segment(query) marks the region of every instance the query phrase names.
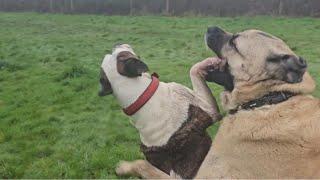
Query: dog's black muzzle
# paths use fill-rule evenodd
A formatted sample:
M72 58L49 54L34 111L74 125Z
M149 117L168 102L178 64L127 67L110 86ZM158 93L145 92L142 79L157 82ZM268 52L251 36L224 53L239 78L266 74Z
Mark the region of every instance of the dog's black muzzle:
M213 51L221 58L221 50L226 43L232 38L232 34L226 32L220 28L215 26L213 27L209 27L206 34L206 42L209 48Z

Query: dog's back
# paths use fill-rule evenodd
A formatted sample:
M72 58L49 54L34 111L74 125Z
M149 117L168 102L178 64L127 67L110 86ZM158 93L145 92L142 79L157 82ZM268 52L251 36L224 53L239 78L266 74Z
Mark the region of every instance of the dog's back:
M303 95L299 95L285 102L275 105L262 107L254 110L244 111L240 111L236 114L227 116L222 123L211 150L198 173L199 178L264 178L320 178L320 100L311 96Z

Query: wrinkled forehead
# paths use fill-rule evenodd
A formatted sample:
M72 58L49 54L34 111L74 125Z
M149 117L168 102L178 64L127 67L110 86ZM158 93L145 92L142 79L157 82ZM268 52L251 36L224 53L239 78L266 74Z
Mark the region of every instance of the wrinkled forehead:
M276 41L282 41L282 40L275 36L265 32L259 30L251 29L252 30L247 30L239 33L237 33L243 37L250 38L259 39L263 39L261 40L266 39Z
M110 70L113 71L116 67L117 62L118 60L120 61L125 60L131 58L136 58L136 55L133 50L129 45L123 44L125 45L119 45L114 48L112 54L107 54L104 58L102 62L101 67L106 73L110 71Z
M101 67L104 71L109 71L116 68L115 67L115 66L117 62L117 58L122 54L130 54L135 56L136 55L132 48L129 44L118 44L117 46L116 44L112 50L112 54L106 54L102 62Z
M260 48L255 48L256 49L265 50L269 52L267 53L271 53L275 52L278 54L284 53L285 54L294 54L287 44L284 41L277 37L268 33L258 30L247 30L240 33L239 34L243 41L247 43L246 45L252 44L254 48L254 45L255 46Z

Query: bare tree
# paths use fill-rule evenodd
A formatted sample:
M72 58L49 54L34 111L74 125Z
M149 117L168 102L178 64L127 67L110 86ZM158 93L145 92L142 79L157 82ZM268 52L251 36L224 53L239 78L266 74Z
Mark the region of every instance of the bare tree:
M169 16L170 12L170 1L168 0L166 0L166 14L168 14Z
M284 1L280 0L279 1L278 14L281 15L283 14L283 2Z
M134 14L133 13L133 0L130 0L130 15Z
M50 12L53 12L53 0L50 0L49 4L50 3L49 5L50 9L49 7Z
M70 0L70 8L71 12L74 12L74 4L73 0Z
M75 13L102 13L111 15L118 14L125 15L142 14L160 14L164 13L168 15L174 15L195 14L219 16L230 16L253 15L270 15L293 16L320 16L320 0L0 0L0 11L27 11L50 12L66 13L70 12Z

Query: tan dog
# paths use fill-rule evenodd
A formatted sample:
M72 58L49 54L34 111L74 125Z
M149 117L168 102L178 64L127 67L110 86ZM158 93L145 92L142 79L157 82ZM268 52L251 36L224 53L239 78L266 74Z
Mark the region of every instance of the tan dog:
M219 83L227 88L221 95L222 103L225 109L230 112L223 120L209 152L199 170L196 178L320 178L320 100L310 95L315 89L315 83L306 70L306 62L295 54L282 40L269 34L255 30L249 30L236 34L232 34L216 27L208 28L206 36L207 45L221 58L227 61L228 67L223 76L233 81L220 81ZM153 166L145 166L140 162L139 169L153 175L143 177L150 178L164 177ZM210 81L218 82L220 80L209 73L203 77Z

